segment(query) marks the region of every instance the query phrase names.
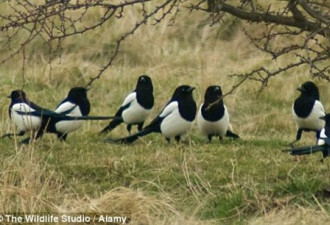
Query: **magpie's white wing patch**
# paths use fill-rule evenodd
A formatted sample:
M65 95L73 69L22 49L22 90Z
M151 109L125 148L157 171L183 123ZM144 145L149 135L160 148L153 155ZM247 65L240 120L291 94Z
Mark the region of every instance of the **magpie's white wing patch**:
M29 113L36 111L35 110L25 103L15 103L11 108L11 118L13 122L18 128L19 131L22 131L35 130L39 128L41 124L41 118L37 116L29 115L24 115L24 113L28 114Z
M159 117L163 118L168 116L170 114L177 110L178 112L178 102L176 101L174 101L172 102L167 105L166 106L163 110L159 116Z
M133 92L129 94L125 99L122 105L123 106L125 106L129 104L135 100L136 100L136 92Z
M68 102L68 101L59 105L55 111L57 113L61 113L70 116L82 116L81 112L80 111L79 106L71 102Z

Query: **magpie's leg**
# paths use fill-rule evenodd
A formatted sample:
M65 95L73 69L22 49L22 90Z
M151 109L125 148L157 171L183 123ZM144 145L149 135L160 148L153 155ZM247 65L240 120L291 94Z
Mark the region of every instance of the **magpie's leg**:
M170 138L165 138L168 143L170 143Z
M138 125L138 131L141 131L143 127L144 122L140 123Z
M23 136L25 133L25 131L20 131L20 132L16 134L14 133L10 133L4 134L4 135L0 137L0 139L6 138L6 137L10 138L15 135L18 136Z
M60 141L66 141L67 136L68 134L57 133L57 136Z
M297 139L289 144L293 149L294 147L294 145L292 145L300 140L302 135L303 129L299 128L297 132L296 138Z
M28 137L19 142L21 144L29 144L31 139L32 138Z
M220 142L223 138L222 136L219 136L218 140L219 139Z
M127 130L130 135L131 133L132 125L131 124L127 124Z
M181 136L176 136L175 139L178 143L179 142L181 138Z
M212 135L210 134L206 137L208 137L209 143L211 143L212 137Z

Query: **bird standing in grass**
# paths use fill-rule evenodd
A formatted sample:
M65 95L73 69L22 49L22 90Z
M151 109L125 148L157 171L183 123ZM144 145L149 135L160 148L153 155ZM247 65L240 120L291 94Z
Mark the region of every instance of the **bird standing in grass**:
M28 99L25 92L21 90L14 90L16 91L12 91L8 98L11 98L11 102L9 106L9 116L13 123L17 126L18 132L16 135L21 136L23 136L26 132L30 131L35 132L40 128L42 120L40 116L32 115L28 114L36 111L43 111L43 108L28 100ZM6 134L2 137L9 136L13 135L15 134Z
M295 100L292 109L292 113L294 121L296 124L298 129L297 131L296 140L291 143L292 145L301 139L302 133L304 131L308 131L306 132L312 131L316 132L316 137L318 141L321 131L325 124L324 120L320 119L320 117L325 116L325 111L320 99L318 88L313 82L309 81L302 84L297 90L301 92L300 96Z
M147 126L137 133L129 136L118 139L107 139L108 142L123 143L131 143L138 139L138 138L154 132L161 133L165 137L168 142L171 138L175 138L176 142L180 140L181 136L189 132L193 124L196 114L197 107L192 94L194 87L186 85L181 86L177 87L171 99L157 117Z
M138 131L141 131L144 123L146 119L149 115L153 108L154 104L153 90L153 86L152 81L150 77L146 75L141 75L138 79L137 84L135 90L128 95L119 109L114 116L121 117L113 120L100 132L103 133L109 132L114 129L119 125L124 122L127 126L127 130L130 134L132 125L138 125Z
M301 147L288 150L284 150L284 152L288 152L292 155L303 155L310 154L318 152L322 152L323 156L323 158L328 157L330 153L330 114L328 114L325 116L320 117L321 120L325 121L325 126L321 131L320 138L318 142L318 145Z
M197 118L198 128L202 134L208 137L209 142L211 142L213 136L218 136L220 140L223 136L228 136L234 138L239 138L239 136L233 133L232 130L229 119L229 114L225 105L222 99L222 91L220 86L217 86L209 86L206 91L204 97L204 102L200 107Z
M90 112L90 103L87 97L87 89L82 87L73 87L69 92L66 98L59 104L55 110L55 112L64 115L74 117L74 116L79 117L83 116L86 117ZM54 123L54 126L49 126L48 124L46 131L51 133L55 133L60 140L66 140L68 134L77 130L83 125L84 120L59 120Z
M26 131L33 131L37 135L33 135L33 139L41 138L45 132L55 133L60 140L66 140L67 134L80 128L84 120L103 120L117 117L101 116L88 116L90 109L90 105L87 96L87 91L85 88L77 87L71 89L67 97L60 103L55 112L41 107L28 100L24 91L19 90L13 91L9 97L11 98L11 103L9 107L9 115L14 124L18 127L19 133L16 135L23 136ZM30 137L29 137L20 142L25 144L31 141ZM13 135L11 134L5 134L3 137Z

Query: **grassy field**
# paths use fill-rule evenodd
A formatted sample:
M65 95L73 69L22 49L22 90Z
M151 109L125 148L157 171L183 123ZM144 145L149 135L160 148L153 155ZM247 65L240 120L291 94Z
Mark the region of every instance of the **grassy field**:
M70 134L66 143L61 143L51 134L27 146L18 145L20 138L0 140L0 212L9 213L17 212L28 213L48 212L53 213L94 213L116 215L129 215L131 224L183 224L187 225L208 224L330 224L330 197L324 195L324 190L330 190L330 164L329 159L320 164L321 154L296 158L281 152L295 137L295 126L291 117L291 104L298 95L296 88L305 81L310 79L308 68L298 68L273 79L262 93L258 94L258 83L247 82L224 100L230 112L233 130L241 136L240 140L213 140L211 144L199 134L195 125L190 134L180 143L167 143L161 135L155 134L147 136L131 145L120 145L104 143L105 137L97 134L108 122L86 122L83 128L74 134ZM238 79L226 76L233 73L246 72L261 65L280 66L282 61L272 61L270 57L254 49L241 30L243 23L231 26L232 20L220 26L210 26L204 14L185 15L181 14L173 27L165 21L157 26L145 26L124 42L114 65L105 72L101 79L94 82L88 94L92 106L91 115L113 115L127 93L134 89L138 75L147 74L152 77L156 104L152 117L156 115L172 94L177 85L184 84L195 86L194 97L198 105L202 102L204 92L208 85L215 84L221 85L224 92L228 92ZM115 40L125 28L134 25L135 14L131 11L123 21L123 26L114 21L91 33L70 38L63 42L62 57L54 57L49 65L48 52L40 39L36 40L27 51L28 58L25 62L24 73L20 56L0 67L0 91L1 135L15 130L8 117L9 99L5 98L13 89L24 88L31 100L47 108L53 109L64 98L71 87L86 84L111 55ZM321 98L327 111L330 106L327 100L330 93L327 82L314 80L320 88ZM314 134L304 134L300 145L314 144ZM106 136L117 137L126 135L126 128L122 126ZM4 37L0 37L0 41L4 43Z

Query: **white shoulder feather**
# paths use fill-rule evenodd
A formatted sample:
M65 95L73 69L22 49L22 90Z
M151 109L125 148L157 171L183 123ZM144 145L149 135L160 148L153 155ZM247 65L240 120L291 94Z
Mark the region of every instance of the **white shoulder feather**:
M176 101L174 101L172 102L167 105L166 106L163 110L159 116L163 118L167 116L173 112L178 109L178 102Z
M64 112L73 110L76 106L77 108L77 105L70 102L65 102L61 104L56 108L55 112L58 113L62 113Z
M136 92L133 92L129 94L125 99L122 105L123 106L127 105L128 104L129 104L136 99Z

